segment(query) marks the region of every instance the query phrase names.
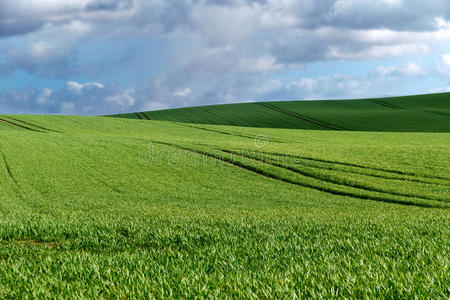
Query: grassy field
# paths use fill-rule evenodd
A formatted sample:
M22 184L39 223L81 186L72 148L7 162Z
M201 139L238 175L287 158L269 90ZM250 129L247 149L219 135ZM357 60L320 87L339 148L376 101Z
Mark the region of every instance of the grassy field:
M196 124L97 117L45 116L17 116L0 116L0 298L162 298L224 297L241 298L343 297L436 298L449 299L450 283L450 132L370 132L260 128ZM448 128L448 122L429 123L429 131ZM347 127L329 115L326 123Z
M410 132L450 132L450 93L435 94L401 97L374 99L350 100L300 101L275 102L217 105L125 114L115 115L115 117L138 119L162 120L189 123L262 127L307 129L326 130L369 131Z

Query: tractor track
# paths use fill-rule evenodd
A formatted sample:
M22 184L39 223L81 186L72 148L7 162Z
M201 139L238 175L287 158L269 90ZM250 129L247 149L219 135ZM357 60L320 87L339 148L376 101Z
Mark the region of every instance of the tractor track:
M388 108L400 110L404 108L397 106L393 104L388 103L384 101L375 99L371 99L367 101L383 106Z
M409 198L421 199L446 202L450 202L450 199L443 199L432 197L409 194L389 191L384 190L376 188L365 186L361 184L347 181L343 182L336 180L331 179L326 176L320 176L307 171L304 171L298 168L283 165L283 164L276 163L267 160L259 159L253 156L240 153L236 151L222 150L223 152L236 155L274 166L280 168L291 171L298 174L312 179L321 181L330 184L338 185L344 187L348 187L357 189L369 192L373 192L390 195L391 196L397 196Z
M369 101L376 104L392 109L401 110L405 110L405 108L380 100L372 99L371 99L367 101ZM411 109L410 111L420 112L425 113L432 114L449 117L450 115L450 113L438 111L426 110L420 110Z
M307 167L320 169L346 173L362 175L364 176L390 180L404 181L413 182L432 185L447 186L449 186L438 182L426 181L418 179L408 178L404 178L391 176L376 174L366 173L362 171L358 171L346 169L339 169L335 167L329 167L317 165L310 165L304 162L298 161L294 163L297 164L302 165Z
M5 166L7 172L9 176L16 186L18 185L18 184L15 178L12 173L8 163L5 156L3 152L0 152L2 156L3 162Z
M261 103L259 104L269 109L279 112L310 123L328 130L334 130L339 131L348 130L343 128L328 124L325 123L303 115L282 109L279 108L267 103Z
M443 112L437 111L423 110L423 112L434 114L442 116L450 117L450 113Z
M82 164L78 166L80 167L80 169L90 177L92 178L92 180L106 187L112 191L117 194L123 194L123 191L120 189L100 178L100 176L97 176L91 172L88 168ZM92 157L85 151L80 151L83 155L78 157L82 157L83 159L87 158L92 161L93 161Z
M199 127L196 126L183 123L172 123L181 126L197 129L221 134L228 135L245 138L254 140L259 138L258 137L258 136L247 135L238 133L233 133L225 131L218 130L214 129ZM271 142L280 143L286 143L286 141L277 140L269 138L267 138L267 141Z
M200 108L201 110L202 111L206 113L210 114L216 118L222 119L224 118L220 116L220 115L213 112L208 109L204 108ZM218 125L220 125L219 123Z
M46 133L43 131L35 129L22 125L18 124L8 120L1 118L0 117L0 122L2 122L11 126L12 126L27 130L42 133Z
M18 119L8 116L7 118L11 119L17 122L20 122L29 126L35 127L39 129L41 129L47 131L58 133L62 133L63 132L51 129L37 125L31 123Z
M318 191L339 196L344 196L358 199L378 201L397 204L430 208L437 207L442 208L447 206L436 204L405 200L399 200L382 197L362 195L352 193L318 186L285 178L274 174L240 162L207 152L165 142L157 141L151 141L155 143L172 147L182 150L206 156L240 168L262 176L268 178L291 184L308 188Z
M142 116L147 120L151 120L150 119L145 113L146 112L141 112Z
M415 173L396 170L379 168L367 166L351 163L341 162L329 160L294 155L278 153L268 152L262 152L265 154L288 157L317 162L333 164L358 168L389 173L398 175L407 176L419 177L437 180L445 181L448 183L444 186L449 186L450 178L446 177L433 176L417 174ZM400 180L407 180L414 181L419 180L419 182L433 184L438 184L443 185L442 183L438 183L427 181L423 181L419 179L399 179Z

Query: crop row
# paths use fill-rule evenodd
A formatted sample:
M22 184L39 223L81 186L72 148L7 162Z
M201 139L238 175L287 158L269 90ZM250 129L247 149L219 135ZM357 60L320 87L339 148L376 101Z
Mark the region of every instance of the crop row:
M213 158L268 178L316 190L330 194L362 199L426 207L448 207L447 203L448 199L439 197L435 195L425 195L412 193L408 194L373 187L342 178L339 180L327 174L311 171L311 168L300 168L278 162L269 156L262 157L257 155L229 149L220 149L209 147L202 145L191 145L175 144L164 142L157 142L167 145Z

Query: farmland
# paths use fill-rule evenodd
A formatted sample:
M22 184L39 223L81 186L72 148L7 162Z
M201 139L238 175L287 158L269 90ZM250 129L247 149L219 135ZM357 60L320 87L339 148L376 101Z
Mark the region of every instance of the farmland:
M99 117L0 115L0 298L42 297L99 298L171 297L175 298L208 297L256 298L331 297L449 298L450 276L450 123L448 93L382 101L390 107L370 102L348 102L344 108L337 102L279 102L267 104L246 104L184 109L117 116L113 118ZM420 101L428 101L427 109ZM351 118L345 110L351 108Z
M435 94L388 98L380 98L352 100L296 101L265 102L216 105L165 110L115 115L115 117L172 121L190 123L260 127L287 128L321 130L381 131L396 132L450 132L450 93Z

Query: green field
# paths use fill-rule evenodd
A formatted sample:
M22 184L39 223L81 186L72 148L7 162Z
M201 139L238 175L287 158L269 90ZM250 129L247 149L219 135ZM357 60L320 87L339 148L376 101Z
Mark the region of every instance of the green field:
M293 103L281 102L269 105L336 127L357 130L406 132L372 132L313 129L313 123L259 104L232 105L146 113L150 119L166 118L177 122L100 117L0 115L0 298L195 298L271 298L368 297L446 299L450 296L450 123L448 94L424 97L429 105L421 104L419 98L393 99L402 109L394 109L368 102L362 108L357 101L347 103L355 113L351 118L338 110L342 102ZM253 126L245 127L204 124L215 122ZM367 113L373 104L373 115ZM405 120L412 114L418 118Z
M235 104L219 105L196 107L115 115L115 117L172 121L178 122L206 124L280 128L329 130L366 131L413 132L450 132L450 93L375 99L346 100L304 101L295 101Z

